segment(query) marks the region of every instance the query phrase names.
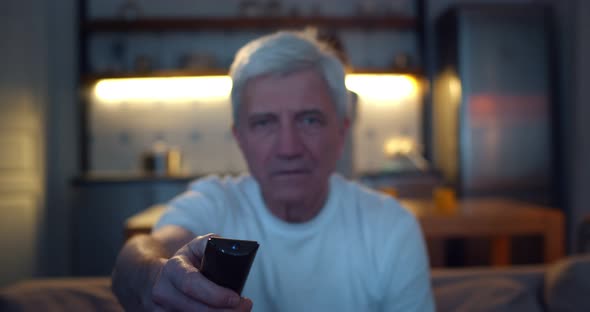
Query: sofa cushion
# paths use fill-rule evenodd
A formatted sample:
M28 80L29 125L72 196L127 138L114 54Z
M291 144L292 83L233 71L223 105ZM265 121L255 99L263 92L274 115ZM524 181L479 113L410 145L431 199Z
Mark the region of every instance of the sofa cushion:
M527 288L539 298L543 295L545 275L547 268L545 265L529 265L525 266L519 265L520 266L496 267L475 267L453 268L438 268L431 271L432 284L434 288L444 286L451 283L455 283L470 280L485 278L505 278L516 281Z
M547 310L553 312L584 311L590 311L590 254L566 258L549 267L547 271L545 285L545 295Z
M0 311L95 311L124 311L118 303L110 288L111 282L110 277L103 277L101 278L74 278L38 280L30 280L18 283L0 290Z
M533 293L525 286L518 282L508 278L502 278L486 277L488 278L473 279L451 283L445 285L434 289L437 311L443 312L447 311L468 312L492 312L497 311L508 312L512 311L525 312L544 311Z

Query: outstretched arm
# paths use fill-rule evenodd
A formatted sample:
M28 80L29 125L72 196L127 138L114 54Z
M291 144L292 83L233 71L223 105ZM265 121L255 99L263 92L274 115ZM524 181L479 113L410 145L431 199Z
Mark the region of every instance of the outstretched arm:
M125 309L130 311L175 310L183 311L187 310L196 311L214 308L241 311L247 311L251 309L252 303L249 299L243 299L236 293L213 283L200 274L199 267L207 239L210 235L196 237L190 232L178 226L166 226L149 235L142 235L134 237L126 243L118 256L112 278L112 287L115 294Z

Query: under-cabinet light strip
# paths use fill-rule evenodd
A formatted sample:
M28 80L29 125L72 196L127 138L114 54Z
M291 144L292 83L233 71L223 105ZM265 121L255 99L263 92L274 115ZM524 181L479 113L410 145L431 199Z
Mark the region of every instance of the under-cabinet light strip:
M136 102L155 101L212 100L229 99L232 82L229 76L222 75L218 76L170 77L128 78L103 79L97 82L94 89L94 94L98 100L105 102ZM380 100L401 100L414 97L419 93L419 85L416 79L411 75L391 74L347 74L346 79L346 87L364 98Z

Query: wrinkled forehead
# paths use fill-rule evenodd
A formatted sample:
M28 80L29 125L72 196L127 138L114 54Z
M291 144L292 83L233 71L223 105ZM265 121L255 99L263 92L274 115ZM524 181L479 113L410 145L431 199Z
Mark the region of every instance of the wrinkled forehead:
M243 90L242 103L242 110L247 114L251 113L270 112L288 111L295 112L303 110L321 110L327 113L336 112L334 104L327 83L320 73L312 69L307 69L285 74L274 74L262 75L252 79L246 83Z

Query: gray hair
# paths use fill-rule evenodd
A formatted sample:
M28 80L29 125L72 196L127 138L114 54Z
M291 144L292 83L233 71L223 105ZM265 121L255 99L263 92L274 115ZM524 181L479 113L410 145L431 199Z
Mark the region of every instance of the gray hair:
M301 70L312 68L317 70L323 77L327 84L338 115L342 118L348 117L348 95L344 79L345 75L343 65L334 52L329 46L319 41L309 32L280 31L276 33L262 37L248 43L237 52L233 63L230 69L230 73L233 83L231 94L233 121L237 123L244 87L249 80L264 75L286 75Z

